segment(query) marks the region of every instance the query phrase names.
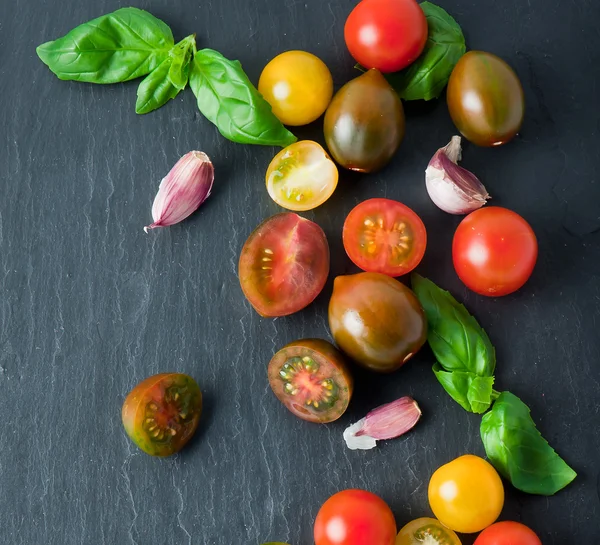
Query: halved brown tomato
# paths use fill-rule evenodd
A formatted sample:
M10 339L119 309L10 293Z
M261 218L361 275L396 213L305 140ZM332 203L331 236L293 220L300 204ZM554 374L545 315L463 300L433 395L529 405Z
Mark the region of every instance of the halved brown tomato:
M177 452L186 444L196 431L202 410L202 393L193 378L185 374L173 373L164 373L149 377L137 385L128 395L122 407L122 420L126 433L138 447L148 454L155 456L168 456Z
M394 277L406 274L415 268L423 258L427 242L427 235L425 227L421 219L412 209L397 201L381 198L375 198L360 203L351 211L345 221L343 229L343 245L350 259L361 269L368 272L378 272Z
M270 362L268 368L268 375L271 388L279 400L295 415L304 420L319 423L328 423L338 419L346 411L353 392L353 380L343 356L331 343L320 339L304 339L290 343L277 352Z
M330 257L328 243L324 232L317 224L294 213L282 213L269 218L259 225L244 244L239 261L239 276L242 289L246 297L260 315L267 317L275 317L288 315L298 311L309 305L323 289L329 272Z

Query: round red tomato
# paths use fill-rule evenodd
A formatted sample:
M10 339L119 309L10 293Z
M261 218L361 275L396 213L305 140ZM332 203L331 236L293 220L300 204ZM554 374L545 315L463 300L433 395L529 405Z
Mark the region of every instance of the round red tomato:
M302 309L312 302L325 285L329 270L329 249L325 233L318 225L293 213L282 213L269 218L259 225L244 244L239 261L239 276L242 289L246 297L260 315L267 317L275 317L289 315Z
M315 545L393 545L396 537L396 525L394 517L389 507L380 497L367 491L351 489L340 492L329 498L322 506L315 521L314 533Z
M362 65L367 68L376 68L385 73L396 72L410 65L419 57L425 46L428 35L427 20L419 4L414 0L362 0L350 14L346 22L344 31L346 44L352 56Z
M400 202L382 198L374 198L361 203L352 210L345 221L343 229L343 245L350 259L361 269L368 272L378 272L394 277L403 275L413 270L421 261L425 252L427 241L427 234L423 222L415 212Z
M543 545L536 533L526 526L517 522L505 521L493 524L484 530L477 538L474 545Z
M487 207L471 213L459 224L453 239L453 261L456 272L467 287L477 293L488 296L502 296L514 292L523 286L529 278L534 268L538 253L537 239L530 225L517 213L501 207Z

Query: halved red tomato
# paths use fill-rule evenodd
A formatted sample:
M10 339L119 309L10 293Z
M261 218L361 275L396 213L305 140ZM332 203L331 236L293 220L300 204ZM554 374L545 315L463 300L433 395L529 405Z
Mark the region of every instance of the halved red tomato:
M411 209L398 201L382 198L375 198L360 203L351 211L345 221L343 229L343 245L350 259L361 269L368 272L378 272L394 277L406 274L414 269L423 258L427 243L426 229L420 217Z
M202 410L202 395L197 383L188 375L177 373L165 373L152 376L139 383L128 395L122 407L122 420L126 433L138 447L148 454L155 456L168 456L177 452L186 444L196 431Z
M260 315L267 317L275 317L288 315L303 309L313 301L323 288L327 279L330 261L329 248L325 234L317 224L294 213L282 213L269 218L259 225L244 244L239 261L239 276L242 289L246 297Z
M277 352L269 363L268 372L270 386L277 397L293 414L304 420L319 423L328 423L338 419L347 409L353 390L353 381L343 355L329 342L319 339L304 339L290 343Z

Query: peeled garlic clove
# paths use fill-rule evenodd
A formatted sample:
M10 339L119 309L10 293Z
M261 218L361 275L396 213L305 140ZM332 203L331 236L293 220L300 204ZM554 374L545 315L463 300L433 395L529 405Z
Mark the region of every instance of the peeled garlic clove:
M210 195L214 179L214 168L209 158L205 153L198 151L191 151L180 158L167 175L162 181L152 207L152 215L154 222L143 229L148 233L149 229L168 226L178 223L194 212Z
M461 157L461 140L460 136L454 136L447 146L439 149L432 158L426 170L426 187L432 201L441 209L451 214L467 214L483 206L490 197L485 187L475 175L457 164Z
M375 447L378 440L392 439L402 435L414 427L420 418L422 413L416 401L410 397L406 396L388 404L379 407L371 412L364 418L347 428L342 435L348 447L352 450L367 450Z

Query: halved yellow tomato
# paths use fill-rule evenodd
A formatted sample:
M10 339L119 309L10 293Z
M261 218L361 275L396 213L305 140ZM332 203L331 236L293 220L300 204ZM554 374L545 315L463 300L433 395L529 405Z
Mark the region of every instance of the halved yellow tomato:
M311 141L299 141L287 147L277 154L268 167L266 178L267 190L272 199L279 205L287 209L295 211L305 211L310 210L322 204L333 194L338 182L338 169L326 152L318 143Z
M410 522L403 527L398 534L395 545L461 545L461 542L455 532L445 527L437 519L423 517Z

